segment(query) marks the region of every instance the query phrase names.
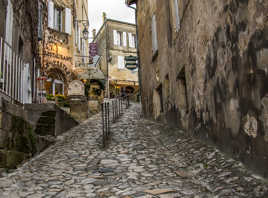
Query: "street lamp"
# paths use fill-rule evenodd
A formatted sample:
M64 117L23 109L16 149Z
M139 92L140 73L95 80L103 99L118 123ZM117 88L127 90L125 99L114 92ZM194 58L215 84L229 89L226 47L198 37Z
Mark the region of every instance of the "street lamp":
M89 35L89 33L85 25L83 32L82 31L83 35L83 37L86 41L88 39Z

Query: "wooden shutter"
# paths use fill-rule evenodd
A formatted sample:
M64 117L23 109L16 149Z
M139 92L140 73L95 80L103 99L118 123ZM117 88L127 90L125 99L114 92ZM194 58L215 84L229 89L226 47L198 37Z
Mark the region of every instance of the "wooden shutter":
M113 30L114 44L114 45L118 45L118 41L117 32L116 30Z
M123 46L126 47L127 47L127 36L126 32L123 32Z
M71 9L67 8L65 8L65 32L70 35L71 35L72 29L72 18Z
M156 21L156 17L154 14L152 17L152 50L154 54L158 49L157 33Z
M54 2L50 0L49 0L48 5L48 27L52 29L54 28Z
M179 5L178 0L174 0L175 14L175 31L179 31L180 27L180 22L179 9Z

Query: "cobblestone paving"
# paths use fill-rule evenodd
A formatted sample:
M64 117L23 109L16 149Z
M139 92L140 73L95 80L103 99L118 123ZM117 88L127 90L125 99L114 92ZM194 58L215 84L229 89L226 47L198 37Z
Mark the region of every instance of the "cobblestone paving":
M172 130L160 124L139 118L139 105L133 104L119 121L111 126L113 136L109 147L106 151L101 148L101 132L102 128L99 115L94 116L79 126L74 128L62 136L57 143L38 156L34 158L12 173L0 179L0 198L9 198L25 197L30 198L69 198L74 197L78 198L88 197L103 198L107 197L114 198L120 197L131 198L168 198L183 197L187 198L224 197L263 197L267 198L267 183L260 178L249 173L242 164L226 157L219 151L213 147L207 146L195 140L184 137L181 132Z

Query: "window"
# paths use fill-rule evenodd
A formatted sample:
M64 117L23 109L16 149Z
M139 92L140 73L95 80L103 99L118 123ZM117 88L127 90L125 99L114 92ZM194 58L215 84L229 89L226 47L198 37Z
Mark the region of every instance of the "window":
M136 35L131 33L128 33L129 45L129 47L134 48L136 48Z
M118 45L121 46L122 46L122 32L117 31Z
M126 32L123 32L123 46L126 47L127 47L127 36Z
M67 34L71 35L72 26L71 28L72 21L72 17L71 10L70 8L62 8L54 6L54 2L50 0L49 0L48 5L48 26L51 30L52 29L63 32L64 30Z
M42 40L43 34L43 3L39 1L38 2L38 39L41 40Z
M156 17L154 14L152 17L152 49L153 55L154 57L157 52L158 50L158 45L157 34L157 30Z
M54 9L54 29L58 31L62 31L62 13L61 9L60 9L56 7Z
M116 30L113 30L113 34L114 40L113 38L114 42L114 45L118 45L117 32Z
M179 0L171 0L173 1L172 4L173 4L172 9L173 7L172 11L173 25L174 29L176 32L180 30L180 18L179 5L180 7L179 2Z
M124 69L125 67L124 57L122 56L118 56L118 69Z
M13 3L12 5L11 1L8 1L7 9L6 22L6 30L5 39L7 43L11 46L12 46L12 42L13 28Z
M114 41L114 45L122 46L123 45L123 41L125 42L127 41L124 41L123 37L123 33L119 31L115 30L113 31Z

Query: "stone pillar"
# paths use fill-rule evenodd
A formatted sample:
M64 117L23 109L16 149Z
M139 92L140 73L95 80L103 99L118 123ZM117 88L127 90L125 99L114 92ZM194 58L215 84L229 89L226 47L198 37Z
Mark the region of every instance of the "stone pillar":
M84 85L81 81L77 80L74 81L73 81L69 84L68 93L68 98L70 106L70 113L73 118L80 122L81 122L87 119L89 114L88 111L88 104L87 99L85 96L85 89Z

